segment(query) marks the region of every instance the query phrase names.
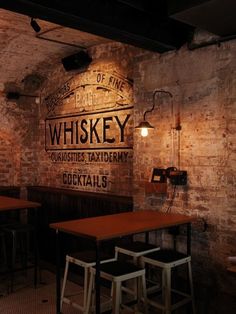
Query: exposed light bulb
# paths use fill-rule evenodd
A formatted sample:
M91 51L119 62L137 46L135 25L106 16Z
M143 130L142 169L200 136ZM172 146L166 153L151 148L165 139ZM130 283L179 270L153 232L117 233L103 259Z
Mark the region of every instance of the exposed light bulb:
M148 134L148 128L141 128L141 135L142 137L146 137Z
M36 104L40 104L40 97L35 97L35 102Z

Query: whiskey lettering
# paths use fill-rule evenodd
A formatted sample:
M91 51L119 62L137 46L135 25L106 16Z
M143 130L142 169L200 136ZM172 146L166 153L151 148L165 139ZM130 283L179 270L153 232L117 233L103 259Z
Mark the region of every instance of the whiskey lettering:
M116 147L119 148L132 148L132 144L128 135L130 133L130 129L132 125L131 112L131 108L123 109L118 111L98 113L94 114L80 115L69 117L63 117L48 119L46 121L46 150L65 149L83 150L84 149L98 149L105 148L107 149Z

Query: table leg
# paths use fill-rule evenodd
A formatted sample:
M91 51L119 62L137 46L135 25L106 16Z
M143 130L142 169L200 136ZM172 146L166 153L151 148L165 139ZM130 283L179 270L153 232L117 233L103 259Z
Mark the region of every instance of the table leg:
M56 273L56 313L59 314L61 313L60 304L61 291L60 282L61 281L60 274L60 242L59 235L59 231L57 228L56 233L56 260L57 264Z
M38 209L36 208L34 208L34 285L35 289L37 287L38 279L37 275L38 267Z
M187 226L187 254L190 255L191 255L191 223L188 223Z
M96 242L96 271L95 280L96 298L96 314L100 314L100 243L98 242Z

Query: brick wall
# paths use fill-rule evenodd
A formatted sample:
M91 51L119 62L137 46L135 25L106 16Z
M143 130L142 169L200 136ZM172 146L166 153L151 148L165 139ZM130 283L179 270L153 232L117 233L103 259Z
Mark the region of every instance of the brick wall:
M232 293L236 291L232 286L232 274L228 274L226 270L227 263L226 257L230 255L236 255L235 237L236 227L236 205L235 201L236 191L235 187L236 145L235 129L236 115L236 64L235 60L236 46L236 40L217 46L212 46L192 51L183 48L176 52L171 52L160 56L152 53L145 53L138 56L135 61L135 115L136 125L142 118L143 111L152 106L152 95L154 90L161 89L170 91L173 95L173 102L174 114L171 113L171 100L167 97L156 97L156 107L161 106L147 116L148 121L155 127L148 138L142 138L135 130L134 141L134 197L136 209L143 208L166 211L170 205L174 190L174 186L168 185L167 195L145 193L145 184L149 180L152 168L166 168L172 166L188 171L188 184L184 186L177 186L171 211L194 215L200 219L193 226L193 261L195 268L194 273L198 280L210 284L216 289L225 289ZM178 111L180 117L181 131L170 131L178 118ZM207 222L207 228L205 232L202 218Z
M0 108L1 112L0 143L0 172L1 174L0 185L5 186L9 185L24 186L30 184L34 184L37 176L36 168L37 160L37 147L38 139L37 135L38 129L38 109L32 101L33 100L25 100L13 101L8 100L4 97L1 97Z

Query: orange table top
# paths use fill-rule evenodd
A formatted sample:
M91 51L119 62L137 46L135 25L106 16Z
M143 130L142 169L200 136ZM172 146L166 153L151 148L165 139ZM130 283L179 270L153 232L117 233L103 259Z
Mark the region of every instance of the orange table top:
M32 208L40 207L42 205L40 204L41 203L33 202L26 200L14 198L2 196L0 196L0 211L7 211L19 209Z
M135 211L103 216L60 222L50 224L51 228L67 233L88 238L97 241L115 238L118 237L145 232L188 223L190 223L196 218L180 214L165 213L149 210L142 210L138 211Z

